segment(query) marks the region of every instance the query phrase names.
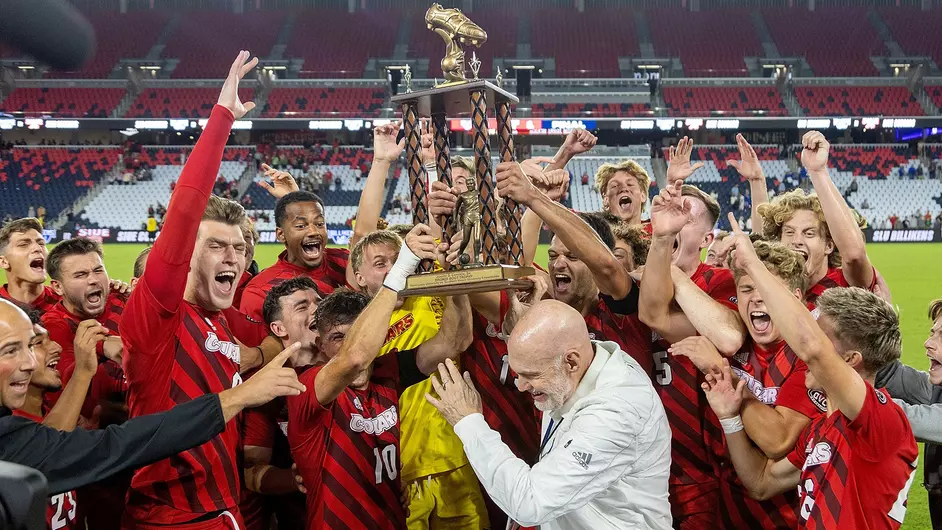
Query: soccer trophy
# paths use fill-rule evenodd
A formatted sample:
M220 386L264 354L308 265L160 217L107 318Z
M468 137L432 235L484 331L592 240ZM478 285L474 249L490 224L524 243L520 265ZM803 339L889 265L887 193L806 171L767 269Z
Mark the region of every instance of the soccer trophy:
M474 79L465 78L465 56L460 44L469 44L478 47L486 41L487 34L457 9L445 9L434 3L425 14L426 25L446 42L446 55L440 64L446 81L430 89L412 92L409 86L405 93L392 97L392 102L401 105L406 143L405 152L410 186L414 222L428 224L426 177L420 156L421 146L419 118L431 118L438 178L452 188L452 179L448 140L449 118L471 117L474 145L474 183L459 197L456 211L443 222L443 238L449 242L458 228L463 234L458 266L449 270L432 272L432 263L422 262L417 273L408 278L404 295L448 295L511 289L528 289L533 283L523 277L534 274L532 267L522 267L521 210L517 202L507 199L498 209L492 167L487 111L495 109L501 161L514 161L511 105L519 100L499 86L478 78L481 63L474 54L469 64ZM502 221L503 235L498 228L498 221Z

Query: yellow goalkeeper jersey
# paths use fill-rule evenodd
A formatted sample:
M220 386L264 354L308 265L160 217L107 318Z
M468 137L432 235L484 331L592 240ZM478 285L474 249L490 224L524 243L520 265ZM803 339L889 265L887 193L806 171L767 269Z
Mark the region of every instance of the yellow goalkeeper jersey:
M405 390L400 399L401 442L400 447L402 466L400 477L403 482L410 482L420 478L456 469L468 463L461 441L454 433L453 429L439 412L425 399L425 394L432 392L431 383L427 380ZM444 310L443 298L422 296L407 298L402 306L393 312L385 343L379 355L416 348L421 344L435 336L439 330Z

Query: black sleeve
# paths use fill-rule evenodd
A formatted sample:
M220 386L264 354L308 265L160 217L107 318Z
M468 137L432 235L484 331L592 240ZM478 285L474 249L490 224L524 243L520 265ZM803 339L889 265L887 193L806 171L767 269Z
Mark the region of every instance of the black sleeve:
M634 278L631 278L631 288L627 296L620 300L616 300L609 295L604 294L600 294L600 297L611 311L616 314L623 315L632 315L638 313L639 301L639 296L640 290L638 285Z
M399 369L399 385L402 390L426 380L428 376L420 371L417 365L417 349L411 349L398 352L397 354Z
M79 428L71 432L62 432L23 418L8 416L0 418L0 459L35 468L47 477L50 495L72 490L101 480L124 470L141 467L207 442L226 428L218 395L212 394L203 396L175 407L167 412L134 418L119 426L110 426L106 429L89 431Z

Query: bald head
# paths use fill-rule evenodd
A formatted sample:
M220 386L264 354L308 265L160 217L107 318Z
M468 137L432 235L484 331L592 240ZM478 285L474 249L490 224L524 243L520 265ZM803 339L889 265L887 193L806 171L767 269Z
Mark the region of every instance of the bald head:
M36 361L29 347L30 342L34 334L32 323L24 311L15 305L5 300L0 300L0 405L12 409L18 409L24 405L27 391L32 373L35 368Z
M517 385L519 390L532 393L537 409L546 411L561 408L572 395L594 358L594 351L584 319L578 311L566 304L555 300L544 300L534 304L515 326L507 343L510 367L517 375Z

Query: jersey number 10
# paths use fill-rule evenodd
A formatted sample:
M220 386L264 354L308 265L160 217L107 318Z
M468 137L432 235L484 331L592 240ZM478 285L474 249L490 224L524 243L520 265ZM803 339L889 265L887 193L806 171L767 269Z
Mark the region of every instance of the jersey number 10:
M397 478L398 474L397 449L396 445L387 445L381 449L376 447L373 448L374 454L376 460L375 465L375 484L381 484L384 480L384 475L393 480Z

